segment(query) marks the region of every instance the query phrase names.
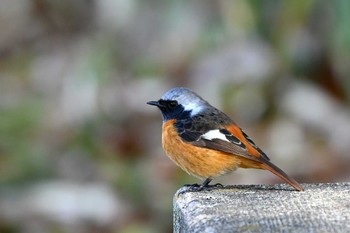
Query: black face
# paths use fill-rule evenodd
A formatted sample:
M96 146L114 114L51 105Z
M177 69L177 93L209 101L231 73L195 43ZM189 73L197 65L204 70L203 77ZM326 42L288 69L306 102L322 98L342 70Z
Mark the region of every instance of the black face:
M184 111L184 109L177 101L173 100L164 100L160 99L159 101L151 101L147 102L147 104L156 106L161 110L163 117L164 121L166 121L172 119L176 119L180 116L181 116Z

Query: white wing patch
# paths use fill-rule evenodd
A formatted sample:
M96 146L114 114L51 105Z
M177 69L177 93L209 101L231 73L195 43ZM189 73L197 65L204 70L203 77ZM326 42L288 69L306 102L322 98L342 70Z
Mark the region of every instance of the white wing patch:
M224 141L231 142L226 138L227 137L218 130L220 129L214 129L216 130L211 130L202 135L201 137L208 140L219 139Z

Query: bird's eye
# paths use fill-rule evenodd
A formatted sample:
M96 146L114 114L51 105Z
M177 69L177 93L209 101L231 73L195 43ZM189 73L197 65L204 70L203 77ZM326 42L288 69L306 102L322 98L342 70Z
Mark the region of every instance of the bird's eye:
M171 107L174 107L178 105L177 101L172 101L169 103Z

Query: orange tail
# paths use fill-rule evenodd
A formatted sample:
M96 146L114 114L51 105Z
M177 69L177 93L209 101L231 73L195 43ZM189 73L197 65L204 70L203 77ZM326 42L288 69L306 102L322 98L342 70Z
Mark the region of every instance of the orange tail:
M265 161L261 164L261 168L269 171L273 173L295 188L296 190L300 191L304 191L304 188L296 181L292 178L288 176L288 175L275 165L270 162L266 160L263 160Z

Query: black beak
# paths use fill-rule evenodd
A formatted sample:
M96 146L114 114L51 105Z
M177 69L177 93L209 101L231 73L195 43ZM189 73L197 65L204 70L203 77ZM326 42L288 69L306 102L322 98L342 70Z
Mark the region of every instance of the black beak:
M147 104L159 107L163 106L158 102L160 101L148 101Z

